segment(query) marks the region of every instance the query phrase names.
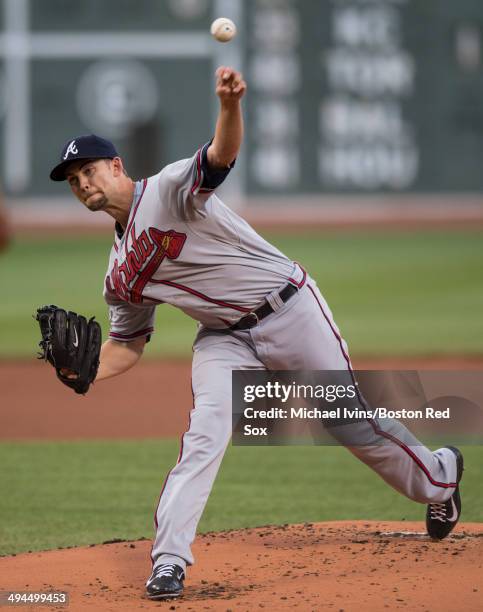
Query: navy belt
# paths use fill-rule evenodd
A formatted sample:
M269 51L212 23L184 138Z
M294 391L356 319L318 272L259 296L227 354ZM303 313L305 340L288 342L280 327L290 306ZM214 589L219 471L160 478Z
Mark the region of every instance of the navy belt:
M245 315L236 323L229 328L231 330L246 330L255 327L258 323L269 315L275 312L271 305L266 301L264 304L257 309ZM298 292L298 288L289 282L278 294L278 296L285 304L292 296Z

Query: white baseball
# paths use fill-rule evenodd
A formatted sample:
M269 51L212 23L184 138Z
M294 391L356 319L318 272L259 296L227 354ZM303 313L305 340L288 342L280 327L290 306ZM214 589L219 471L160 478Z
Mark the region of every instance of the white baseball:
M236 35L237 31L236 26L233 21L227 18L222 17L215 20L211 25L210 31L212 36L218 41L223 43L229 41Z

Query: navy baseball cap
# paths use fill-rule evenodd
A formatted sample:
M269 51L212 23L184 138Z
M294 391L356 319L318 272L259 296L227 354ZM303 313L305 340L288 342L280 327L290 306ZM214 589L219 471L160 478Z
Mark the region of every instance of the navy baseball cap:
M76 137L68 141L64 146L62 150L60 163L54 167L50 174L51 181L62 181L66 180L65 171L68 165L78 160L99 159L112 159L119 156L113 144L108 140L93 134Z

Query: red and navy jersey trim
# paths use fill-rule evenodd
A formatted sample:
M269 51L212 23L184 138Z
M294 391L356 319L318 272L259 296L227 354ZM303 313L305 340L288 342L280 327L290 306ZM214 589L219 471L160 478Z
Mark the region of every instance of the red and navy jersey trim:
M230 308L243 313L249 313L253 309L243 307L210 297L202 293L184 285L170 281L164 280L158 280L151 278L150 282L157 284L162 284L173 287L179 289L196 296L205 301L215 304L219 306Z
M223 307L235 310L235 311L246 314L252 312L253 308L244 307L218 299L213 298L203 293L182 284L176 282L151 278L149 282L156 284L161 284L179 289L197 297L207 302ZM303 273L303 276L300 282L299 282L292 278L286 279L300 289L305 285L307 275L305 270L298 264ZM156 303L165 303L152 298L151 298L144 298Z
M122 334L117 332L109 331L109 337L116 339L123 340L128 340L150 334L154 331L154 327L149 327L142 330L129 334Z
M125 253L127 258L127 243L132 224L133 224L136 214L144 194L148 183L148 179L143 179L142 191L132 211L129 221L128 225L124 233L124 239Z
M299 289L301 289L304 285L306 281L306 278L307 274L305 270L298 262L294 262L302 271L303 272L303 276L300 282L298 282L294 279L290 277L287 280L294 285Z
M126 229L124 232L119 222L115 222L115 240L113 245L116 252L117 253L119 249L116 243L116 239L120 241L125 237L125 243L126 249L127 237L129 232L135 216L139 205L144 194L148 181L148 179L143 179L142 191L135 205L134 206L134 210L131 206L130 216L132 210L132 216Z
M226 168L211 168L208 163L207 152L212 142L212 139L197 151L196 158L196 165L195 178L190 192L194 195L198 193L211 193L224 181L235 164L235 160Z
M195 196L200 185L203 177L202 176L201 164L202 148L200 148L196 155L196 166L195 179L193 184L191 188L191 193Z

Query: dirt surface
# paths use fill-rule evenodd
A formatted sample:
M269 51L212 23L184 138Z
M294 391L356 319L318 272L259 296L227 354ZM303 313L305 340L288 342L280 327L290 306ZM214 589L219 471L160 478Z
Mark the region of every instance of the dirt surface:
M186 429L189 412L192 406L190 362L146 361L117 379L106 380L92 387L86 396L78 396L58 381L52 368L44 362L34 360L30 362L0 362L0 387L2 391L2 399L0 403L0 439L9 440L45 439L49 440L88 439L119 439L165 437L177 437Z
M49 440L126 438L177 437L186 429L188 414L192 406L190 362L186 361L145 361L117 379L108 380L93 386L86 396L78 396L58 382L51 367L42 361L0 362L0 386L2 393L0 404L0 440L19 440L44 439ZM353 364L356 369L408 369L483 370L483 358L459 357L442 358L413 358L355 359Z
M422 523L331 522L325 523L260 528L199 536L193 548L197 562L189 571L184 596L175 601L154 602L144 598L144 583L149 572L149 541L127 542L43 553L24 554L0 559L1 588L20 591L62 591L70 593L69 607L22 607L29 610L64 609L74 612L86 610L113 611L125 610L240 611L297 609L311 611L325 610L370 612L399 609L444 612L457 610L467 612L481 610L483 591L481 580L483 561L483 524L460 525L452 535L442 542L432 542L422 532Z
M148 541L124 542L20 555L0 558L0 590L29 591L62 591L70 593L70 606L22 606L23 610L113 611L158 610L275 611L293 608L310 611L328 610L373 612L397 609L447 612L457 610L468 612L482 609L483 524L462 524L444 542L430 542L421 523L332 522L328 523L268 527L199 536L193 546L197 563L190 569L183 598L167 602L154 602L144 598L144 583L150 572ZM34 362L0 363L0 381L2 392L0 407L0 440L172 437L184 431L192 401L190 386L190 363L147 361L117 380L103 382L82 398L62 387L46 364ZM483 359L411 359L355 360L354 367L362 369L483 369Z

